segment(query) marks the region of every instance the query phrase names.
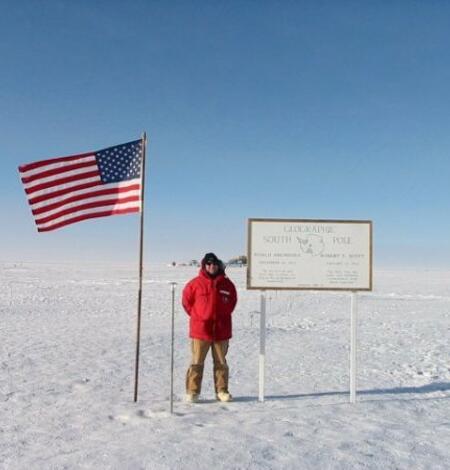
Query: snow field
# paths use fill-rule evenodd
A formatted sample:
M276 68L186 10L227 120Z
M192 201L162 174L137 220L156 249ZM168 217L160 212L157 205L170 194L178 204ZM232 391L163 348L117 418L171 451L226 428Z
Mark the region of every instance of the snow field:
M173 469L193 463L196 469L328 469L380 468L391 469L447 469L450 458L450 272L441 271L375 271L374 292L358 294L358 404L349 405L350 296L346 293L312 292L268 292L267 310L266 402L258 403L259 293L245 290L245 268L229 268L228 273L238 288L239 301L234 316L234 333L228 357L231 372L230 389L236 400L229 404L214 401L211 358L207 359L201 404L184 404L184 375L189 362L187 319L179 303L183 284L196 274L196 268L153 266L146 270L144 283L139 400L137 404L132 403L134 371L137 283L137 269L127 267L14 264L0 265L1 354L0 359L0 469ZM169 281L177 281L175 353L175 414L169 415L171 295Z

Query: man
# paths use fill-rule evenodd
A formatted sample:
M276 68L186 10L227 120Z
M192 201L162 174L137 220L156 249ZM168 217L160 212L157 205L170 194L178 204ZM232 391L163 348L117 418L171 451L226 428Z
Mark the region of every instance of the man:
M183 291L182 303L184 308L190 317L190 332L192 356L191 364L186 374L186 400L190 402L197 402L200 394L203 375L204 363L210 346L212 350L214 366L214 379L216 398L221 401L229 402L232 398L228 390L228 381L229 369L225 358L227 353L229 340L232 335L232 323L231 316L237 301L237 295L235 286L225 274L223 264L214 253L207 253L202 260L199 275L187 283Z

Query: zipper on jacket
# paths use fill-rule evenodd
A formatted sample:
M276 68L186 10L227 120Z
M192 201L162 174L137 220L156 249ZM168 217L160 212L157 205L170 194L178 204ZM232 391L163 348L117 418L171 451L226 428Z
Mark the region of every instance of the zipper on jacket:
M214 343L216 340L216 323L217 297L216 280L212 280L212 286L213 314L213 324L212 339Z

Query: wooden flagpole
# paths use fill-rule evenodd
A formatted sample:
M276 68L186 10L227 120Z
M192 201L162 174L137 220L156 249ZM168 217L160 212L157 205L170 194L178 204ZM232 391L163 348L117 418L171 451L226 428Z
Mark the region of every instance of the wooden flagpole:
M138 394L139 361L140 347L141 312L142 300L142 290L143 268L143 258L144 212L145 177L145 162L147 141L146 132L144 132L142 136L142 151L141 178L141 206L140 229L140 243L139 266L139 286L138 295L137 318L136 354L135 363L135 374L134 397L134 402L137 402Z

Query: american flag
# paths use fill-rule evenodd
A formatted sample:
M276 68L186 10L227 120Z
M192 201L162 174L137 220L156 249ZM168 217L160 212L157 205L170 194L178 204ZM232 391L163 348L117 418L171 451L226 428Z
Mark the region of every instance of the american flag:
M39 161L19 166L20 175L39 232L51 231L86 219L126 213L141 212L141 194L142 182L141 167L143 152L143 140L137 140L123 144L93 152Z

